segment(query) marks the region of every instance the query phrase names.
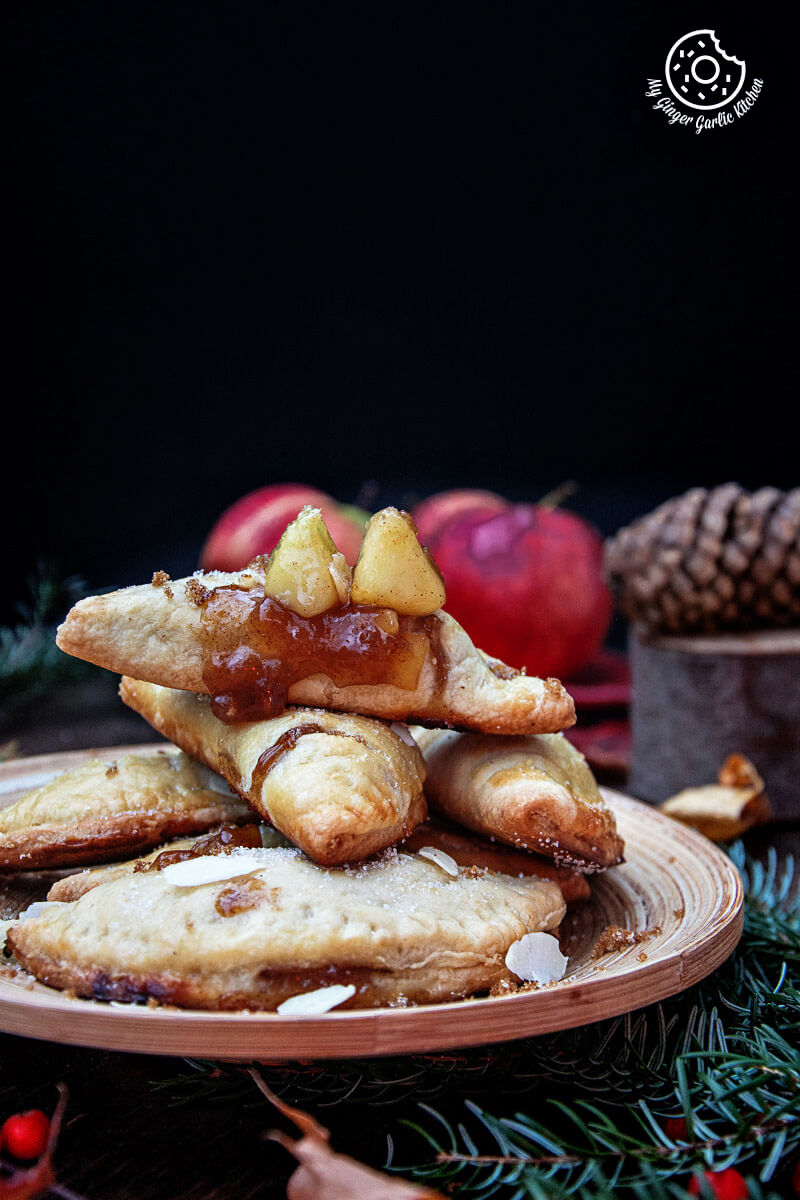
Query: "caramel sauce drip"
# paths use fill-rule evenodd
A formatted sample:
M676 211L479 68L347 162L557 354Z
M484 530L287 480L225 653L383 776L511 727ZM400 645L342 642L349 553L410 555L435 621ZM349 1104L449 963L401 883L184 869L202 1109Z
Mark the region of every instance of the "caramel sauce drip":
M426 656L436 660L438 687L442 685L442 657L439 644L439 624L436 617L403 617L381 607L346 604L312 617L302 617L265 594L261 584L249 588L230 584L210 590L200 588L194 598L203 610L204 669L202 678L211 698L212 712L227 724L278 716L286 707L290 687L298 681L321 673L339 687L388 684L411 692L416 688Z
M270 887L262 880L257 877L250 877L235 882L222 890L215 899L215 908L220 916L230 917L259 906L264 903L276 904L281 889L274 887Z
M365 745L365 740L362 736L335 729L327 729L320 724L309 722L292 727L280 735L276 741L261 754L252 772L251 791L260 792L267 775L282 757L294 748L303 736L316 733L324 733L334 736L349 736Z
M225 853L231 849L241 847L262 848L261 833L256 825L251 824L242 826L224 825L213 833L195 842L192 846L179 849L163 851L149 863L141 862L135 868L136 872L159 871L172 864L208 855Z

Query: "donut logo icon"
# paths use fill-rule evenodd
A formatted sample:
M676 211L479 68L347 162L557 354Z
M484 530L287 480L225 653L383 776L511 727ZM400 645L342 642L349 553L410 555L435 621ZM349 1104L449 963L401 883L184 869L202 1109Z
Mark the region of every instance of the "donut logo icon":
M697 110L712 110L721 108L735 99L744 84L746 66L745 62L723 51L712 29L702 29L686 34L672 46L666 59L665 78L670 91L681 104Z

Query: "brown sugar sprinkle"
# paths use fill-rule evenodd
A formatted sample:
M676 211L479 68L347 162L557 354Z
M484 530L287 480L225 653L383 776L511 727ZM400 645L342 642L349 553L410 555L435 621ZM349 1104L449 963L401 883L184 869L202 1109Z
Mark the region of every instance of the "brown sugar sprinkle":
M10 955L11 951L3 950L3 957L0 957L0 978L19 979L24 979L25 975L27 974L21 966L15 962L9 962L5 956Z
M489 990L489 996L494 997L510 994L517 991L517 984L509 978L502 978L494 983Z
M198 607L202 607L212 593L214 589L209 589L204 586L196 576L192 576L187 582L185 586L185 594L188 599Z
M172 598L174 593L168 585L170 580L170 576L166 571L159 570L154 573L151 581L153 586L162 588L168 597Z
M529 992L540 991L542 986L534 982L520 982L507 978L503 978L493 984L490 988L488 993L490 997L495 997Z
M116 763L108 764L105 774L108 779L112 778L119 773L119 768Z
M655 926L650 929L638 931L626 929L616 925L609 925L604 929L594 947L592 954L592 959L597 960L606 954L625 949L638 944L652 937L657 936L663 931L661 926ZM639 961L645 961L640 956Z

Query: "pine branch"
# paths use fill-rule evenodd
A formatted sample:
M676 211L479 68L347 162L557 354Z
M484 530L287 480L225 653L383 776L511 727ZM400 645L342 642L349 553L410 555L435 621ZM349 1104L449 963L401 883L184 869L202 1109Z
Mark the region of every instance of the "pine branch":
M85 592L85 586L78 577L61 578L52 564L40 563L35 574L27 582L27 594L17 605L19 621L13 625L0 627L0 704L8 708L28 703L44 694L58 682L85 677L91 669L89 665L61 652L55 644L55 625L68 607Z
M595 1200L606 1195L686 1196L684 1185L693 1171L739 1165L757 1169L759 1180L751 1180L751 1196L763 1195L760 1184L769 1182L800 1141L800 899L792 862L780 868L773 853L764 866L745 861L740 845L732 851L747 881L745 929L738 951L726 965L692 991L644 1011L646 1026L636 1054L647 1087L609 1087L598 1105L579 1074L568 1084L552 1078L549 1097L535 1112L498 1116L467 1102L472 1128L427 1108L436 1132L421 1122L408 1124L428 1145L432 1160L409 1169L417 1178L458 1188L459 1195L480 1197L533 1195L554 1198L567 1194ZM619 1028L613 1024L602 1044L601 1061L632 1045L629 1035L619 1043ZM679 1116L685 1121L685 1136L669 1137L667 1119ZM603 1025L591 1029L596 1038Z
M739 1133L733 1132L725 1135L668 1145L632 1145L624 1149L620 1148L596 1151L595 1158L606 1161L635 1159L653 1161L689 1154L697 1156L705 1152L726 1148L737 1141ZM440 1151L435 1158L438 1163L469 1163L475 1165L524 1165L533 1167L572 1165L586 1162L586 1155L582 1153L538 1155L498 1155L459 1153ZM779 1132L793 1124L796 1118L788 1115L750 1127L749 1134L755 1140L760 1140L770 1134ZM475 1107L474 1112L483 1120L487 1116Z

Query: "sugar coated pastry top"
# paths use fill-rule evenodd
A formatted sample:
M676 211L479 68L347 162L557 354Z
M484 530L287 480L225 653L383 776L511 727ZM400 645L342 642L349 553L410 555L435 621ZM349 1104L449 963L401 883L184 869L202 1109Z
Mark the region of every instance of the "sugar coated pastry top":
M130 872L92 889L73 902L45 905L39 915L12 924L6 940L19 962L44 982L104 999L139 1000L151 998L191 1007L273 1008L288 996L330 983L354 983L353 1005L451 999L509 977L504 958L510 945L528 932L555 928L563 916L564 904L556 883L533 878L519 879L458 867L455 876L421 855L393 851L353 868L320 868L294 849L244 849L171 867ZM215 869L209 878L202 871L207 862Z

